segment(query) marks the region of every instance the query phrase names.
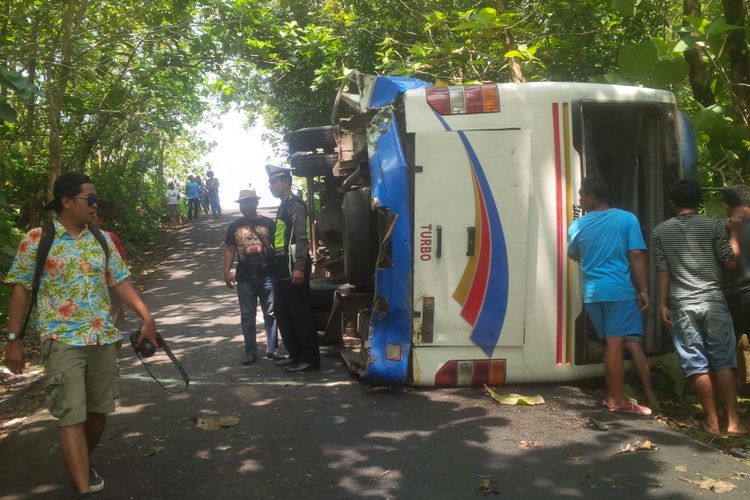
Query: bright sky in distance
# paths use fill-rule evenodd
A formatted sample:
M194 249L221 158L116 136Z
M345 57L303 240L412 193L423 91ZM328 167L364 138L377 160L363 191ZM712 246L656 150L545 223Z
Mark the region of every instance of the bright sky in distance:
M250 182L260 198L260 207L278 206L278 200L270 194L265 168L266 163L281 165L285 162L283 158L275 156L271 146L264 143L261 137L266 131L262 118L257 118L255 126L249 129L244 128L245 116L237 110L233 110L218 118L223 127L215 128L208 124L204 124L199 127L206 141L216 141L216 147L202 159L209 164L220 183L220 201L223 208L231 210L237 208L236 200L241 189L249 189Z

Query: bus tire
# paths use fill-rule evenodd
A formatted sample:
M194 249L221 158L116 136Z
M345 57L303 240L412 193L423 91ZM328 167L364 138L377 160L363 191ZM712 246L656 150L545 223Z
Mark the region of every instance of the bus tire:
M343 260L345 279L360 290L371 290L373 285L375 260L377 256L376 243L374 236L374 228L373 213L371 207L371 196L369 191L359 190L345 193L343 203L344 222L343 227L343 244L344 256Z
M319 127L312 127L299 129L289 134L287 138L289 150L292 153L300 151L314 151L321 148L325 151L331 151L335 150L337 146L336 137L336 127L332 126L321 126Z
M339 158L338 154L324 153L313 153L309 154L301 154L293 155L290 162L291 167L295 176L299 176L304 177L330 174L332 169L337 163Z

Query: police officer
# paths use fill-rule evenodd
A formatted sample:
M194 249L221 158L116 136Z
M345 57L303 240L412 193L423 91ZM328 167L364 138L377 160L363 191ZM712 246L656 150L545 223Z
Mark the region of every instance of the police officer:
M286 366L286 371L291 373L318 370L320 366L319 344L310 303L310 282L311 266L310 245L307 232L307 211L303 200L291 192L292 179L290 169L267 164L266 168L271 193L281 200L276 217L276 231L274 240L275 262L275 280L274 284L275 304L275 314L283 342L289 354L288 358L277 362L277 366Z

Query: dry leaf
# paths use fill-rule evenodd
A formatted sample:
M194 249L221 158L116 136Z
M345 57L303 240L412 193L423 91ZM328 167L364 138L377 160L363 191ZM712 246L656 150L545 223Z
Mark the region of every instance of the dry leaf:
M148 453L147 453L143 456L149 457L154 456L164 450L165 446L157 446L155 447L151 447Z
M655 445L649 440L645 440L644 442L639 445L638 450L651 450L655 451L659 449L659 447Z
M234 426L238 424L240 420L238 416L228 415L230 416L196 417L196 426L204 430L214 430Z
M642 441L637 441L630 443L620 445L620 451L614 454L616 455L624 453L633 452L641 450L651 450L655 451L660 448L648 440Z
M603 431L607 431L608 429L608 424L605 423L601 421L594 419L590 419L587 426L595 430Z
M679 465L674 468L675 471L680 472L686 473L688 470L687 466L683 465Z
M582 462L583 458L579 456L568 456L570 457L566 457L566 461L572 462L577 464Z
M521 448L534 448L542 446L539 442L535 441L520 441L519 446Z
M504 395L499 394L484 384L484 386L490 396L499 403L507 405L535 405L544 404L545 402L544 398L540 395L532 396L525 396L515 393L511 393Z
M733 491L737 487L733 484L725 481L717 480L711 478L707 478L699 481L684 479L684 480L691 484L695 485L702 489L708 490L717 493L724 493Z
M477 488L478 492L483 495L495 494L497 495L501 493L497 488L497 484L493 476L479 476L483 478L482 479L479 484Z

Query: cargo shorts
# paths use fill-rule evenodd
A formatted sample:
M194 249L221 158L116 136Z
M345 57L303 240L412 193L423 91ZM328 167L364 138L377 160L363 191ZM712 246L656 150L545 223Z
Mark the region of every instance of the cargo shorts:
M59 419L59 427L74 425L87 421L87 412L107 414L115 410L115 400L119 395L119 370L117 362L117 344L82 346L67 345L53 340L46 340L42 343L41 351L45 372L45 388L47 395L46 404L52 415Z

